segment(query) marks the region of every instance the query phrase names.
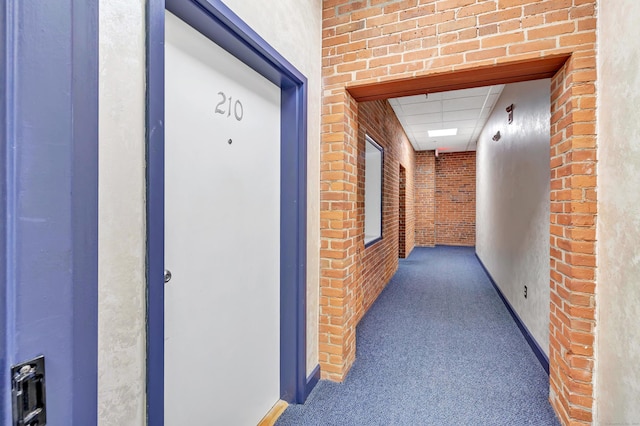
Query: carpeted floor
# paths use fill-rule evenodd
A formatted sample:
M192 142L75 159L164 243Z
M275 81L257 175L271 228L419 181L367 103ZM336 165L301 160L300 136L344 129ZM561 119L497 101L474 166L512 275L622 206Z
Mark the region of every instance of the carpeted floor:
M442 247L416 248L408 259L400 261L399 270L359 325L357 331L357 359L343 384L320 381L304 405L291 405L276 423L280 426L327 425L558 425L557 420L548 401L548 377L501 301L474 255L474 248Z

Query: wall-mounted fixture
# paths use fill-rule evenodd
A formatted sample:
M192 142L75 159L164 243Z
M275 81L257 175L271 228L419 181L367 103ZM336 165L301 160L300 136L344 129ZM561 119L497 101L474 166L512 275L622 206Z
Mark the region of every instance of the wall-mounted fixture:
M500 131L498 131L492 138L492 140L497 142L498 141L500 140L501 136Z
M508 122L510 125L513 121L513 116L514 104L510 104L506 109L507 114L508 112Z

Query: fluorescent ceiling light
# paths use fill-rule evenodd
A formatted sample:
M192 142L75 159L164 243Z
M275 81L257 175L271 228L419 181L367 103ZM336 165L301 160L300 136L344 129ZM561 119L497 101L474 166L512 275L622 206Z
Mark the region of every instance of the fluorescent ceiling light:
M453 128L451 129L430 130L428 130L428 133L429 137L451 136L457 135L458 128Z

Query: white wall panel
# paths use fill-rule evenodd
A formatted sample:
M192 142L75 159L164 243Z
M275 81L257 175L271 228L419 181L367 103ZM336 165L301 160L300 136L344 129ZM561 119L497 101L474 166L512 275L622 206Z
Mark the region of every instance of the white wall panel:
M505 296L543 350L548 356L549 302L549 291L550 163L549 145L550 141L550 81L546 79L507 85L502 94L478 141L477 160L476 251ZM505 110L510 104L515 104L513 124L508 124L508 116ZM499 130L502 138L496 142L491 139ZM524 286L527 286L527 298L524 297Z

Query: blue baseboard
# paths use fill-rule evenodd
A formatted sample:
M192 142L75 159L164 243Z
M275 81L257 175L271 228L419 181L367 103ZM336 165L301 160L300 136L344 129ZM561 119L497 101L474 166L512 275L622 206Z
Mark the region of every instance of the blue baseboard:
M527 328L499 288L491 275L482 261L476 253L475 255L494 288L517 325L526 340L536 356L546 373L549 374L549 359Z
M305 401L313 389L317 384L320 378L320 365L317 365L309 376L306 381L305 392Z

